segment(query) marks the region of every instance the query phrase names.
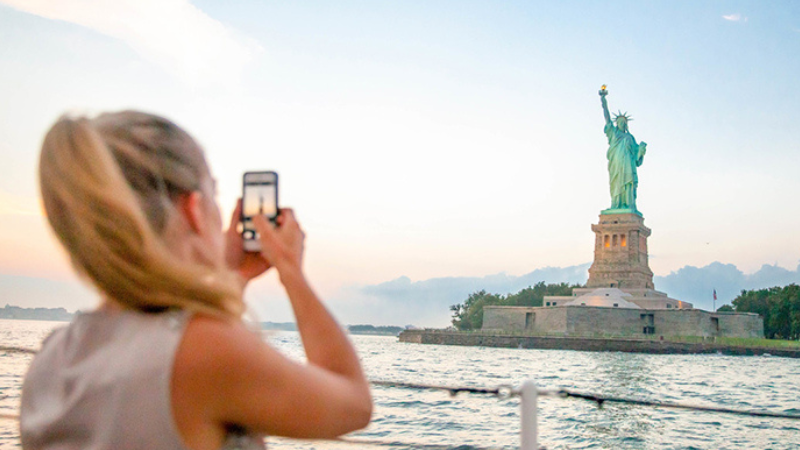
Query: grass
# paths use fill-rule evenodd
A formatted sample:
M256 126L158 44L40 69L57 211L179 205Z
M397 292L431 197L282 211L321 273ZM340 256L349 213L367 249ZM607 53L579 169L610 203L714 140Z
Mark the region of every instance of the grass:
M709 338L690 336L683 336L679 337L664 338L672 342L703 343L707 343L711 342L722 345L743 347L770 348L800 350L800 341L793 341L776 339L756 338L747 338L725 337Z

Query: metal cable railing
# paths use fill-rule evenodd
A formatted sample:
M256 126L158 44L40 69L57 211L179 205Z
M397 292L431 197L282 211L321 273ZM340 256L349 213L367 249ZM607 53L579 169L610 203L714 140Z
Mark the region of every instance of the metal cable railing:
M1 346L0 344L0 351L7 352L15 353L32 354L36 354L37 350L32 349L28 348L12 346Z
M538 397L545 396L567 398L573 398L591 401L601 407L606 403L619 403L662 408L690 410L757 417L766 417L796 420L800 420L800 415L775 412L738 409L656 401L582 393L566 389L537 390ZM441 386L425 384L405 383L389 381L371 381L373 385L380 386L428 390L437 390L449 392L452 397L460 393L483 394L505 398L519 396L519 390L505 384L494 388L478 388L463 386Z

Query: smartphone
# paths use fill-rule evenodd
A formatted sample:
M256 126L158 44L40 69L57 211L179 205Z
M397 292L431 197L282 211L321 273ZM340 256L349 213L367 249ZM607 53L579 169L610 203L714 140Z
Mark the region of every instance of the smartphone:
M241 216L243 245L245 251L252 252L260 252L261 246L252 218L257 215L262 215L275 224L279 212L278 203L278 174L273 171L262 171L260 172L248 172L243 175L242 206Z

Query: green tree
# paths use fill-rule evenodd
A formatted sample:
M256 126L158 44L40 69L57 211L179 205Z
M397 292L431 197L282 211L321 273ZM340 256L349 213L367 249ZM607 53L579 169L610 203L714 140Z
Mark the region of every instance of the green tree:
M769 298L770 311L769 326L771 331L776 338L794 340L800 339L800 287L795 284L791 284L776 291L774 295Z
M717 309L717 312L734 312L734 308L729 304L724 304L726 305L723 305Z
M450 308L453 313L452 322L453 326L460 330L477 330L482 327L483 315L483 307L487 305L499 305L504 298L496 294L487 293L484 289L470 294L464 303L453 305Z
M800 286L793 284L783 287L775 287L750 291L744 290L732 303L737 312L749 312L756 313L762 316L764 320L764 336L771 339L783 339L796 340L800 339Z
M787 339L800 340L800 286L795 284L791 284L785 288L787 296L787 301L790 303L789 320L791 324L791 332Z
M567 283L560 283L546 284L543 280L532 287L530 286L521 290L515 294L511 294L507 296L503 303L504 305L513 306L525 306L538 307L543 305L543 298L546 296L567 296L571 295L573 289L582 286L577 284L571 285Z

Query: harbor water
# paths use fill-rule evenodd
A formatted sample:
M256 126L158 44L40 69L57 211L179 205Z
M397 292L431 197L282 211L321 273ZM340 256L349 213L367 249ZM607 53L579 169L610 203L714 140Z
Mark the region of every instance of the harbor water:
M372 336L352 336L370 380L455 386L489 387L520 384L531 378L543 389L562 388L594 394L710 406L800 414L800 360L767 356L751 357L712 355L653 355L620 353L440 346L399 343L396 337ZM548 450L567 449L800 449L800 420L748 417L712 413L615 404L598 405L582 400L543 397L539 402L539 437ZM462 450L492 448L512 449L519 446L519 401L466 393L453 397L445 392L376 386L373 391L375 406L372 425L348 438L370 442L361 444L268 438L270 449L447 448ZM33 355L0 351L0 414L17 413L22 378ZM55 322L0 320L0 341L2 345L36 348L53 327L66 325ZM264 338L293 358L302 359L302 349L296 332L269 332ZM0 418L0 449L20 448L17 421Z

